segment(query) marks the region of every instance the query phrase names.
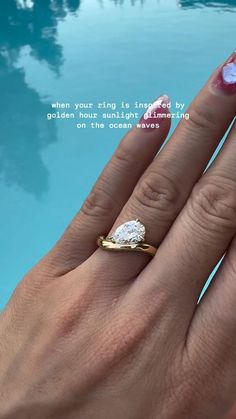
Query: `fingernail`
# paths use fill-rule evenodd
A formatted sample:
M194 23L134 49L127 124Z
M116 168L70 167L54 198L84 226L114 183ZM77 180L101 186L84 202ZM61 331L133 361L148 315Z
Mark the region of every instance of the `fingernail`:
M161 123L166 119L168 114L169 114L170 100L168 96L166 95L161 95L161 96L157 98L155 102L151 105L143 115L139 121L136 128L140 128L146 131L151 131L160 127Z
M229 93L236 93L236 51L235 51L220 68L219 73L216 80L216 86L220 88Z

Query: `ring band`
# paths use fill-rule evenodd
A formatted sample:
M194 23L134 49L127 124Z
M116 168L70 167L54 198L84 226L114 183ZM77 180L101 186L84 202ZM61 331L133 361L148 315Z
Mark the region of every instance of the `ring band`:
M122 244L114 243L110 240L109 240L103 237L105 236L100 236L97 241L98 246L105 250L114 251L137 251L141 252L146 253L154 257L157 251L155 247L145 243L133 244L132 245L126 244Z
M145 238L145 227L138 219L127 222L118 227L112 235L108 237L100 236L97 240L98 246L104 250L113 251L129 251L142 252L154 257L157 251L157 248L144 242Z

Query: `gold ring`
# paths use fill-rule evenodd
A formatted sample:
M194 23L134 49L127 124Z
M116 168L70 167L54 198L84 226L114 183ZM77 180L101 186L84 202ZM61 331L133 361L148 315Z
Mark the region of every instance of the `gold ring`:
M98 246L104 250L113 251L133 251L142 252L150 255L154 257L158 249L146 243L144 243L145 239L145 233L146 233L144 225L137 219L126 222L118 227L113 234L107 237L101 236L97 239Z

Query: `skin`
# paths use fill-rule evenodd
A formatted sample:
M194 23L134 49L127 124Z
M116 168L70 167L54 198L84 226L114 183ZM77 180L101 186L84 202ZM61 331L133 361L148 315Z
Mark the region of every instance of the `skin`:
M236 125L232 126L226 142L216 160L203 175L208 162L236 114L236 94L225 90L217 84L220 68L218 68L189 107L190 121L181 120L171 139L154 159L170 129L170 120L166 119L158 129L150 131L135 128L126 135L79 212L55 247L22 280L0 318L0 419L6 419L112 419L236 419L236 411L233 407L236 391L236 218ZM142 253L121 253L104 251L96 246L96 239L100 234L109 232L124 222L138 217L146 227L146 242L159 247L154 259ZM197 305L200 292L210 272L225 253L225 258L213 282L201 302Z

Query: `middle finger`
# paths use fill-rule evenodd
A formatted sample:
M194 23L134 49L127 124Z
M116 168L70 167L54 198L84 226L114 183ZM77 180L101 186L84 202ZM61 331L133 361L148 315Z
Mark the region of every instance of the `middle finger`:
M188 198L194 184L202 174L212 154L235 116L236 110L236 91L235 84L225 77L225 69L232 63L236 62L236 53L233 53L227 61L214 72L205 86L192 103L187 112L190 116L189 120L182 119L170 140L141 178L112 228L112 232L124 222L138 218L146 226L146 242L157 247L163 239ZM112 266L112 276L115 282L120 277L126 280L136 276L150 260L150 256L138 253L111 253L98 249L92 257L96 260L97 264L103 266Z

